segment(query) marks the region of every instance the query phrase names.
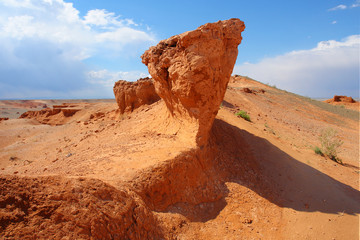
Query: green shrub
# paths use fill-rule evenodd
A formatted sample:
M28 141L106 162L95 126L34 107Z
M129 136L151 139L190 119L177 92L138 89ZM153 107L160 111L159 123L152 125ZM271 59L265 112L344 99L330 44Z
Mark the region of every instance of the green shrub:
M251 122L250 116L248 115L246 111L241 110L235 114L237 115L235 116L238 116L246 120L247 121Z
M316 146L314 149L314 152L319 155L323 156L324 155L320 148Z
M321 151L332 160L338 163L342 164L342 160L337 156L338 150L338 149L343 143L342 141L337 138L337 131L331 128L327 128L329 129L324 129L321 133L319 139L321 143Z

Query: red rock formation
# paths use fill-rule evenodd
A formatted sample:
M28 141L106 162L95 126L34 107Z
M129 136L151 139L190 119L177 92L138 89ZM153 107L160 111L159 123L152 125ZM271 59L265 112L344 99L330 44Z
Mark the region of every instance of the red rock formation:
M342 102L351 103L355 103L355 101L352 97L342 96L335 95L330 101L337 102Z
M0 188L1 194L0 231L2 239L119 239L163 239L153 214L135 194L125 189L117 189L99 180L91 179L68 179L57 176L24 178L19 178L15 176L0 176ZM6 205L6 211L3 210Z
M148 66L149 72L153 78L156 91L164 100L171 115L176 118L196 120L197 128L196 142L200 147L206 144L209 136L209 132L224 96L238 53L238 46L242 41L241 33L245 28L244 23L238 19L231 19L214 23L208 23L193 31L186 32L161 41L157 46L153 46L142 55L142 62Z
M120 112L123 113L126 111L132 111L137 108L143 105L148 104L152 104L160 99L158 95L156 94L152 80L149 78L142 78L135 82L129 82L122 80L117 81L114 86L113 89L117 104L118 104Z
M75 108L73 107L78 107L77 103L72 105L65 103L61 105L54 105L52 109L51 108L47 108L37 111L28 111L22 114L19 118L34 119L35 119L41 123L45 124L54 125L61 125L67 122L67 118L73 116L76 112L80 111L80 108Z

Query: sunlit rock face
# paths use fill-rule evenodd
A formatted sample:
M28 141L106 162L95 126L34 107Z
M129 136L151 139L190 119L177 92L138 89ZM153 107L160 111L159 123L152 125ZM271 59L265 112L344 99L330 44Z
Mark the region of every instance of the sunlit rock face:
M155 89L158 95L164 100L171 115L176 118L188 119L198 125L197 126L196 142L200 147L207 143L213 122L224 96L238 53L238 46L242 41L241 33L245 28L244 23L238 19L231 19L214 23L208 23L200 27L195 30L176 35L165 40L160 41L158 45L152 47L142 55L142 62L147 66L154 81Z

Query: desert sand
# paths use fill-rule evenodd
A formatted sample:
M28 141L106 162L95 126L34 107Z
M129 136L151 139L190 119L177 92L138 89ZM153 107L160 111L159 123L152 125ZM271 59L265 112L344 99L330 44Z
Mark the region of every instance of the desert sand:
M0 116L9 119L0 121L0 237L6 239L359 239L360 194L359 189L359 108L346 108L314 100L281 90L242 76L230 76L232 69L222 64L234 66L240 35L233 36L234 31L223 30L229 27L243 30L243 24L236 20L201 26L199 30L208 33L221 28L225 35L209 34L209 45L213 36L230 45L220 45L223 49L193 48L185 42L200 37L195 33L189 32L161 42L142 56L154 80L154 87L161 100L140 103L129 100L144 93L131 85L124 84L129 91L124 96L114 87L116 100L58 100L0 101L2 112ZM326 157L315 154L313 148L320 145L319 137L322 129L335 129L343 143L337 154L344 164L337 163ZM211 51L218 57L217 51L237 48L221 56L227 60L209 57L214 65L208 66L208 60L195 55L197 51ZM235 114L241 110L246 111L252 121L247 121ZM188 84L183 75L199 80ZM209 75L215 77L204 84ZM128 107L121 107L124 102L129 103ZM188 62L191 68L173 66L186 66Z
M238 76L231 78L224 100L213 125L212 132L216 146L216 159L204 167L196 160L191 145L183 134L183 140L174 134L164 133L156 126L162 123L164 104L162 100L150 105L144 105L130 113L118 114L115 101L102 101L73 103L79 111L68 118L60 113L49 117L51 124L42 124L36 119L9 119L0 123L1 147L0 159L1 187L1 236L15 239L30 236L41 238L54 237L89 238L99 231L111 232L111 223L132 230L132 238L144 238L139 228L148 233L148 238L183 239L357 239L359 235L359 183L358 112L341 113L344 109L338 106L330 106L333 111L328 110L325 104L273 88L247 78ZM329 127L336 129L344 143L339 154L345 165L341 165L315 154L311 147L320 144L318 138L320 130ZM241 109L247 111L251 118L251 123L233 114ZM250 89L253 93L248 93L243 89ZM137 217L142 221L132 222ZM105 233L99 238L107 238ZM7 106L11 107L11 100Z

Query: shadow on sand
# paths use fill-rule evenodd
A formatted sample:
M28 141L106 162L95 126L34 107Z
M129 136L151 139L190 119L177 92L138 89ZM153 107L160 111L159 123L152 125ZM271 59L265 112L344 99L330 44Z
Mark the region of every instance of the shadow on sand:
M233 166L242 165L246 166L250 163L249 167L257 165L256 167L245 171L256 169L254 175L256 175L256 184L250 184L246 186L271 202L279 206L293 209L297 211L332 213L332 214L343 213L354 215L360 213L360 192L353 188L332 178L325 174L303 163L292 157L275 146L265 139L256 136L246 131L240 129L220 119L216 119L212 130L213 136L220 153L228 152L229 162L227 171L235 171ZM242 176L244 173L244 168L237 173L231 175L229 180L242 183Z

